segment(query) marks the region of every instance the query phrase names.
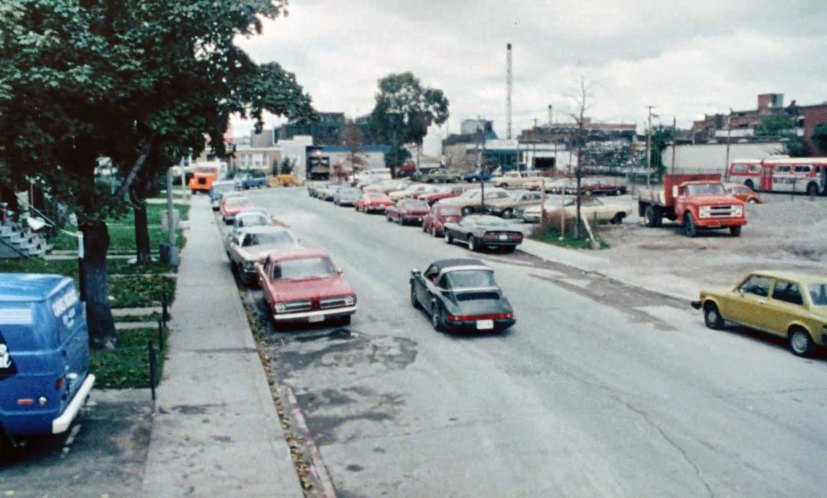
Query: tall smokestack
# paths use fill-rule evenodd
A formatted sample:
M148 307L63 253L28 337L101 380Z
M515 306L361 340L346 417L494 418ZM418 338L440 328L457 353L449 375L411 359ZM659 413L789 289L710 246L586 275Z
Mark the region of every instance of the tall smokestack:
M553 113L552 111L553 107L550 103L548 106L548 123L549 127L552 127L553 123Z
M507 123L507 132L506 137L509 141L512 137L512 50L511 43L507 43L507 48Z

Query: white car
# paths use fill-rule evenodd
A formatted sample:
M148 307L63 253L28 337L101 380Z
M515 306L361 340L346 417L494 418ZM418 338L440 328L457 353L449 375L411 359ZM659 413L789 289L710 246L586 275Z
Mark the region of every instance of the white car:
M593 197L581 199L581 217L589 221L608 222L615 224L619 224L632 213L632 206L606 202ZM568 197L561 198L558 196L548 200L545 204L545 212L547 217L559 218L561 211L566 218L574 218L576 214L576 198ZM540 221L541 215L541 205L527 207L523 212L523 221L530 223L536 223Z
M289 251L301 248L298 238L289 229L282 227L265 225L252 227L239 230L231 241L229 249L229 256L232 270L237 272L242 282L247 286L253 283L258 279L255 265L265 255L277 250Z

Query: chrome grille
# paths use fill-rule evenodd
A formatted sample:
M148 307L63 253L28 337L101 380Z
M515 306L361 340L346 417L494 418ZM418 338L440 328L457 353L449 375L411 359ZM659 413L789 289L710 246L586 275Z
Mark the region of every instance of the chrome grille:
M297 301L295 302L291 302L285 303L285 312L298 312L309 311L313 308L310 301Z
M710 218L726 218L734 216L734 206L728 205L720 205L718 206L711 206L710 211Z
M320 305L321 309L325 309L342 307L347 306L346 300L345 296L338 297L328 298L320 300Z

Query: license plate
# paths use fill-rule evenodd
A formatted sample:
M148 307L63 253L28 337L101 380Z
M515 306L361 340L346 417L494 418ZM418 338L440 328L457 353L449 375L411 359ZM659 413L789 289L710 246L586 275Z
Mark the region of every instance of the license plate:
M504 241L508 240L508 235L504 234L499 235L499 241Z
M311 323L316 323L324 321L324 316L320 315L318 316L311 316L308 318L308 322Z
M477 324L477 329L480 330L490 330L494 328L494 321L492 320L479 320L475 323Z

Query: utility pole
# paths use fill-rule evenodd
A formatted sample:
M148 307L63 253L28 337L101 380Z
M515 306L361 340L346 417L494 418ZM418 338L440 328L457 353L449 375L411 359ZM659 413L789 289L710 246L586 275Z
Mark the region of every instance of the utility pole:
M652 119L653 115L652 111L655 107L650 105L646 106L648 111L647 126L647 132L646 155L646 179L647 187L650 187L651 181L651 135Z
M507 62L506 60L507 67L507 82L506 80L507 88L506 104L507 106L507 132L506 136L507 140L511 140L512 136L512 48L511 43L507 43Z
M724 181L728 181L728 171L730 159L731 130L731 125L732 109L730 108L729 114L727 118L727 134L726 155L724 167L724 173L722 177Z
M673 116L673 121L672 142L672 146L671 169L671 173L674 174L675 172L675 167L676 145L676 136L677 132L676 127L676 117Z

